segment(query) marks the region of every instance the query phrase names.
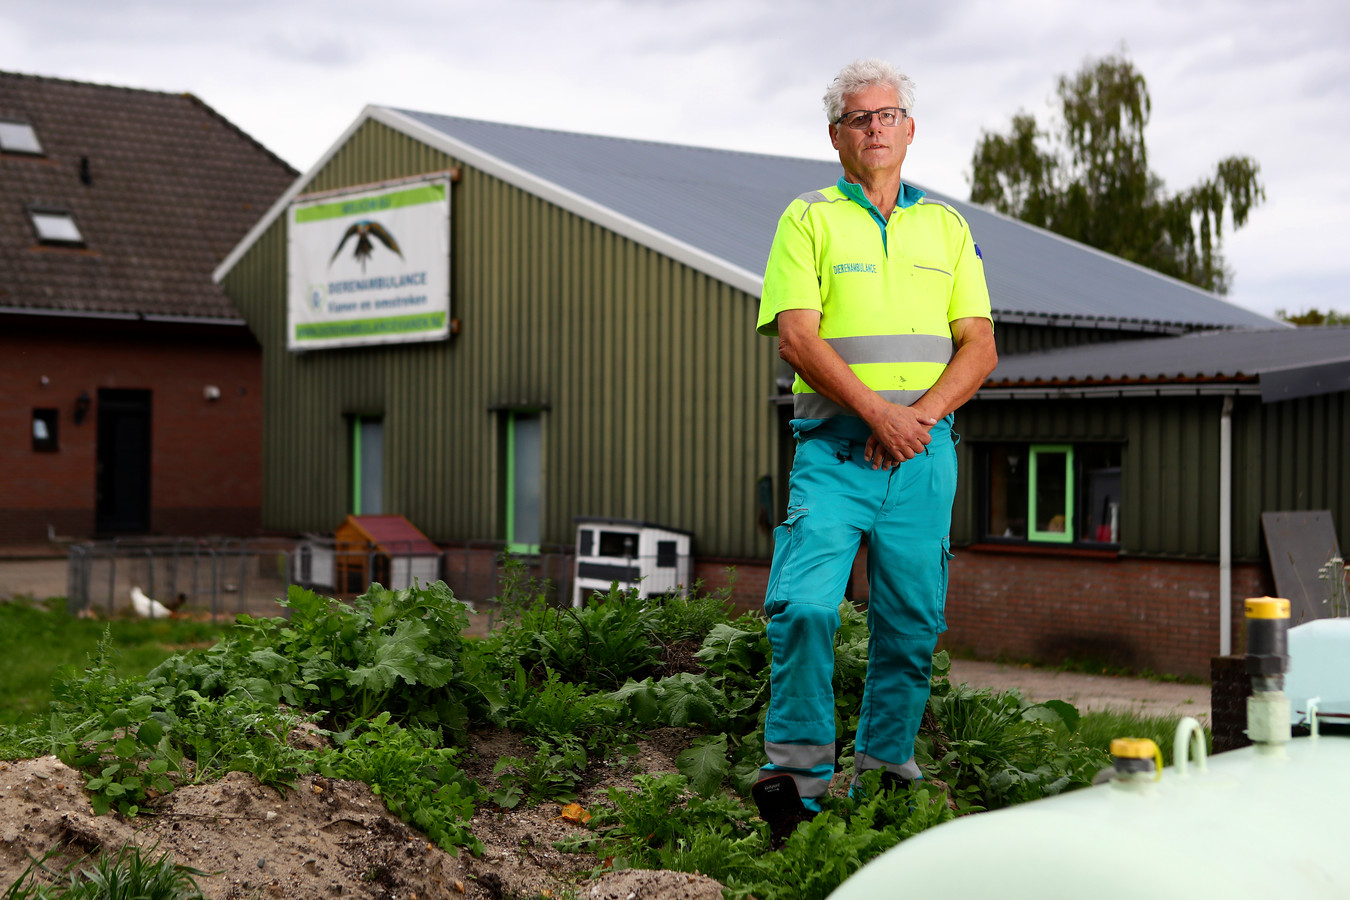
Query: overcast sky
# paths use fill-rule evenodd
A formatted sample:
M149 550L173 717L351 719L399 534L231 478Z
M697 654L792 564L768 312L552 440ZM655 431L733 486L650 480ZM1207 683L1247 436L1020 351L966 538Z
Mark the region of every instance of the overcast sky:
M963 199L969 195L969 162L981 131L1003 131L1019 108L1045 116L1059 75L1076 72L1086 60L1124 49L1147 79L1154 111L1146 135L1152 167L1172 190L1188 187L1230 154L1251 154L1260 164L1268 198L1239 232L1225 230L1224 253L1234 273L1230 300L1260 312L1330 307L1350 313L1350 256L1341 243L1350 232L1350 172L1343 161L1350 132L1350 4L1342 0L1133 0L1126 2L948 0L942 3L847 3L828 0L360 0L233 0L229 3L194 0L6 0L0 4L0 69L196 95L303 172L307 170L369 103L544 127L797 156L831 157L819 96L838 68L856 56L886 56L916 79L916 136L904 168L906 179Z

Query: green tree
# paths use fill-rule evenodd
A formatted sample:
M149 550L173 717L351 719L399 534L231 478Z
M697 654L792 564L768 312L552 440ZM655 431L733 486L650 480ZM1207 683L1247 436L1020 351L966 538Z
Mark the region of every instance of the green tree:
M1152 106L1144 78L1123 55L1088 61L1077 75L1058 80L1059 112L1045 129L1025 110L1014 115L1008 134L982 133L972 158L971 200L1209 290L1226 293L1231 277L1220 252L1225 209L1230 213L1234 227L1243 226L1251 209L1266 197L1255 159L1235 155L1217 163L1213 175L1180 193L1168 194L1161 178L1149 169L1144 134Z
M1329 309L1326 313L1322 313L1318 308L1314 307L1304 312L1290 315L1285 309L1277 309L1275 314L1278 318L1301 327L1313 327L1327 325L1345 325L1350 324L1350 313L1340 313L1333 309Z

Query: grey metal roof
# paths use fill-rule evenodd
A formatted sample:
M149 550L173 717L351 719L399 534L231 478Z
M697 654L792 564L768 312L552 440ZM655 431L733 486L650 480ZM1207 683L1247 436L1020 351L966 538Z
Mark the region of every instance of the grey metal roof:
M841 173L839 163L573 133L376 106L371 106L275 207L216 272L219 279L361 123L378 120L523 188L588 217L758 296L773 234L780 212L798 195L833 184ZM979 206L929 191L929 197L951 204L966 217L982 251L996 320L1181 333L1199 328L1272 328L1283 324L1233 304L1221 297Z
M404 110L398 111L417 121L762 276L777 219L788 203L799 194L833 184L842 173L839 163L554 131ZM1271 328L1273 320L1234 305L1213 294L973 204L929 191L929 196L954 206L966 217L981 248L994 307L1004 321L1011 316L1085 318L1137 326L1141 324L1214 327Z
M1028 390L1079 394L1084 387L1129 385L1242 383L1257 384L1265 402L1350 390L1350 325L1315 328L1206 332L1166 338L1089 345L1003 358L980 394L984 396L1011 396Z

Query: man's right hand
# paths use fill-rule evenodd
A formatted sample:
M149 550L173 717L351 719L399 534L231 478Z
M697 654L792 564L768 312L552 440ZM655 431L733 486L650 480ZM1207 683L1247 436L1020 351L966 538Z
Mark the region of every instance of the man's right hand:
M912 407L882 402L866 420L873 431L864 451L864 459L872 463L874 469L883 468L888 469L923 452L931 440L930 429L937 423L937 419L923 415Z

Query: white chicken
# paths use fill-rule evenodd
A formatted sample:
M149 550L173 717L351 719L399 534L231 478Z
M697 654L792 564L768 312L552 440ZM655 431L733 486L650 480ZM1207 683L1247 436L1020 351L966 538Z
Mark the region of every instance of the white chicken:
M155 599L149 597L137 586L132 586L130 595L134 609L139 616L146 618L168 618L173 614L169 609Z

